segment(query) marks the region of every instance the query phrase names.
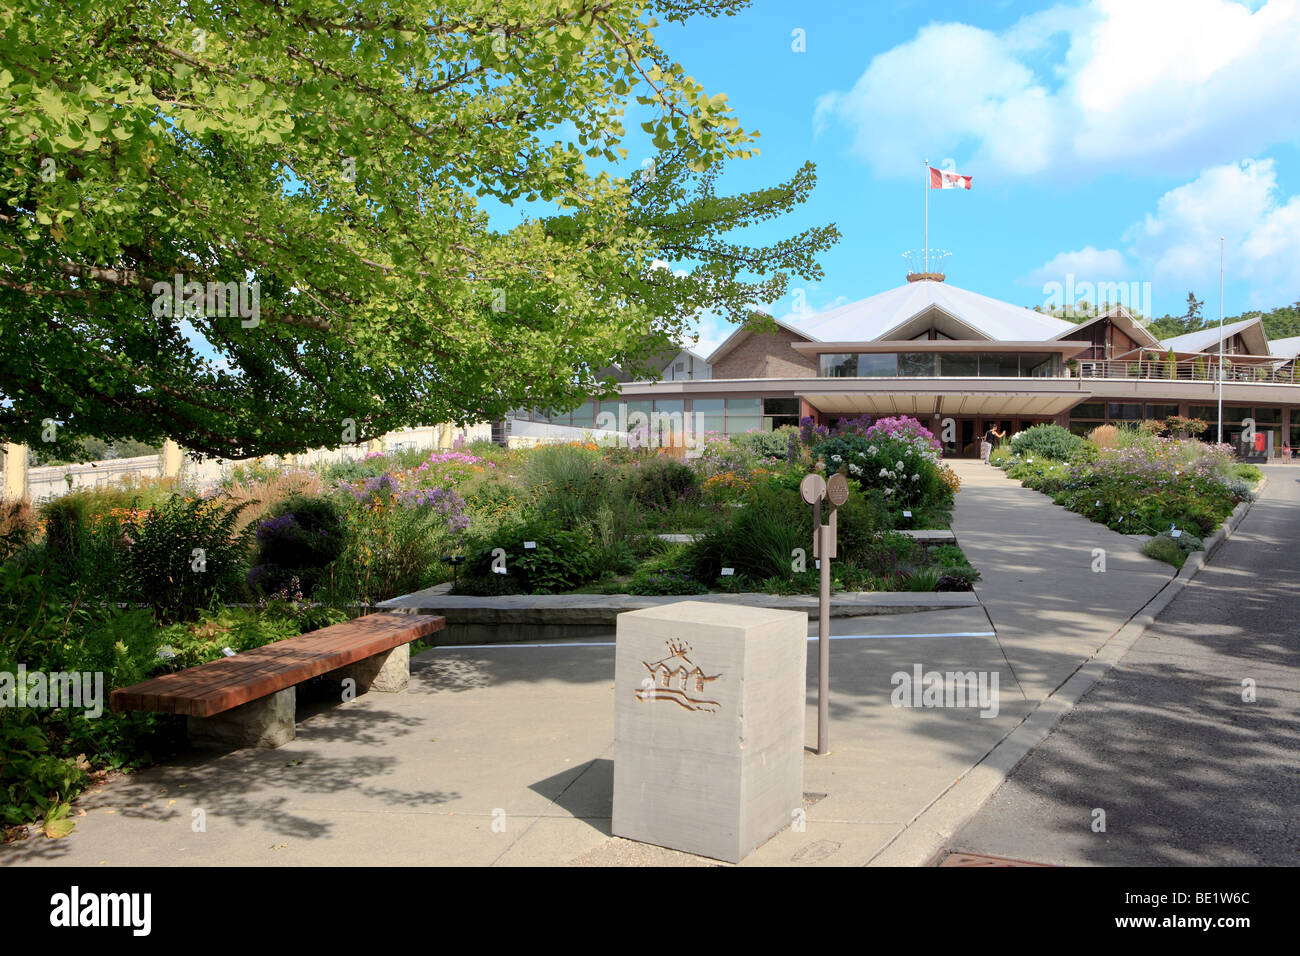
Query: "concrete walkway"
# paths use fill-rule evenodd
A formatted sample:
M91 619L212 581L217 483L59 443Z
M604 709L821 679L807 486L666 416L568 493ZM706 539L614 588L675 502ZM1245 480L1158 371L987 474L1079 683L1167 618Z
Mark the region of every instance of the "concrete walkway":
M1295 865L1300 859L1300 718L1300 641L1295 612L1300 596L1300 467L1276 465L1264 468L1268 481L1257 503L1206 566L1043 743L1031 753L950 845L960 850L1061 864L1088 865ZM1104 832L1092 829L1096 809L1106 812ZM1242 699L1245 681L1253 681L1254 701Z
M186 757L110 784L82 799L76 833L60 841L32 839L0 848L0 864L112 865L209 863L270 865L431 864L711 864L699 858L610 838L613 647L606 640L538 646L441 647L416 657L410 690L398 695L369 694L303 719L295 741L277 750ZM1136 542L1066 512L980 463L957 462L964 483L954 520L958 539L985 579L978 592L984 607L833 620L831 755L805 757L806 830L781 832L744 862L749 865L860 865L882 858L914 820L1018 726L1037 704L1171 577L1172 569L1140 556ZM970 708L902 708L891 706L892 675L918 665L926 671L976 671L998 676L996 715ZM815 644L810 642L807 743L816 740ZM1106 549L1106 573L1091 572L1094 547ZM203 810L204 832L195 831L196 810Z

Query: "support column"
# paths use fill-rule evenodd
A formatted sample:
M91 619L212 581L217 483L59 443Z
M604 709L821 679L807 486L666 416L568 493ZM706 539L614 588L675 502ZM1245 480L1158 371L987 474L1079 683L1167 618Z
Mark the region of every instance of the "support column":
M244 747L275 748L294 739L295 727L296 688L291 686L283 690L208 718L187 717L187 731L191 745L196 747L230 749Z
M398 693L406 690L409 683L410 644L403 644L385 652L330 672L331 679L341 681L351 679L355 681L355 691L357 695L371 691L390 693Z
M5 500L25 500L29 495L28 470L28 450L26 445L6 443L4 447L4 471L3 492L0 497Z
M162 449L162 477L167 478L180 478L182 465L182 454L180 446L174 441L170 439L165 439Z

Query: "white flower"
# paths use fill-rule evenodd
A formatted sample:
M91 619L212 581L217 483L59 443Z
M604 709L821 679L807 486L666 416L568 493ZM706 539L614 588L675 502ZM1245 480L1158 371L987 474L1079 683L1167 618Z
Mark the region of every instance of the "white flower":
M904 462L901 460L899 460L896 465L897 470L902 470L904 467Z
M837 464L842 462L842 457L838 455L832 455L831 460Z
M873 444L868 447L868 454L875 455L879 453L879 448Z
M862 469L856 464L849 464L849 471L851 475L857 476L862 473Z
M882 468L880 472L880 477L885 478L890 477L890 473L888 469Z
M914 474L911 476L911 480L916 482L919 478L919 472L918 474Z

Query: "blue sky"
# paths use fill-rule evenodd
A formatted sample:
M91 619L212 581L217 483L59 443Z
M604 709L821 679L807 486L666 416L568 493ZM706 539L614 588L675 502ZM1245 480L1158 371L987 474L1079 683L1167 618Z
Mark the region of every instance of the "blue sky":
M904 251L922 248L923 159L974 176L973 190L930 192L930 246L951 253L941 266L955 285L1024 305L1042 304L1050 281L1150 283L1150 310L1180 314L1189 289L1205 300L1205 315L1218 316L1218 236L1226 236L1226 314L1300 300L1300 0L1236 3L1225 0L1091 0L1072 4L760 1L738 15L660 27L659 41L710 93L725 92L744 127L761 133L758 158L731 164L721 188L741 190L779 182L807 158L817 164L819 183L813 198L786 220L753 228L754 239L771 240L805 225L835 221L844 238L824 259L825 280L796 288L813 312L879 292L904 281ZM732 328L707 316L701 326L701 350L707 354ZM768 305L775 315L799 321L789 297Z

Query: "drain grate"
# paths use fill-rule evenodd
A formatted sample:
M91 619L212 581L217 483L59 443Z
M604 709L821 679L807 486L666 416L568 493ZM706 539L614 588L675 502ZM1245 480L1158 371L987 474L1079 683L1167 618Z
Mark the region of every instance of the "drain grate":
M988 855L951 851L946 851L947 855L938 863L938 867L1047 867L1053 865L1042 863Z

